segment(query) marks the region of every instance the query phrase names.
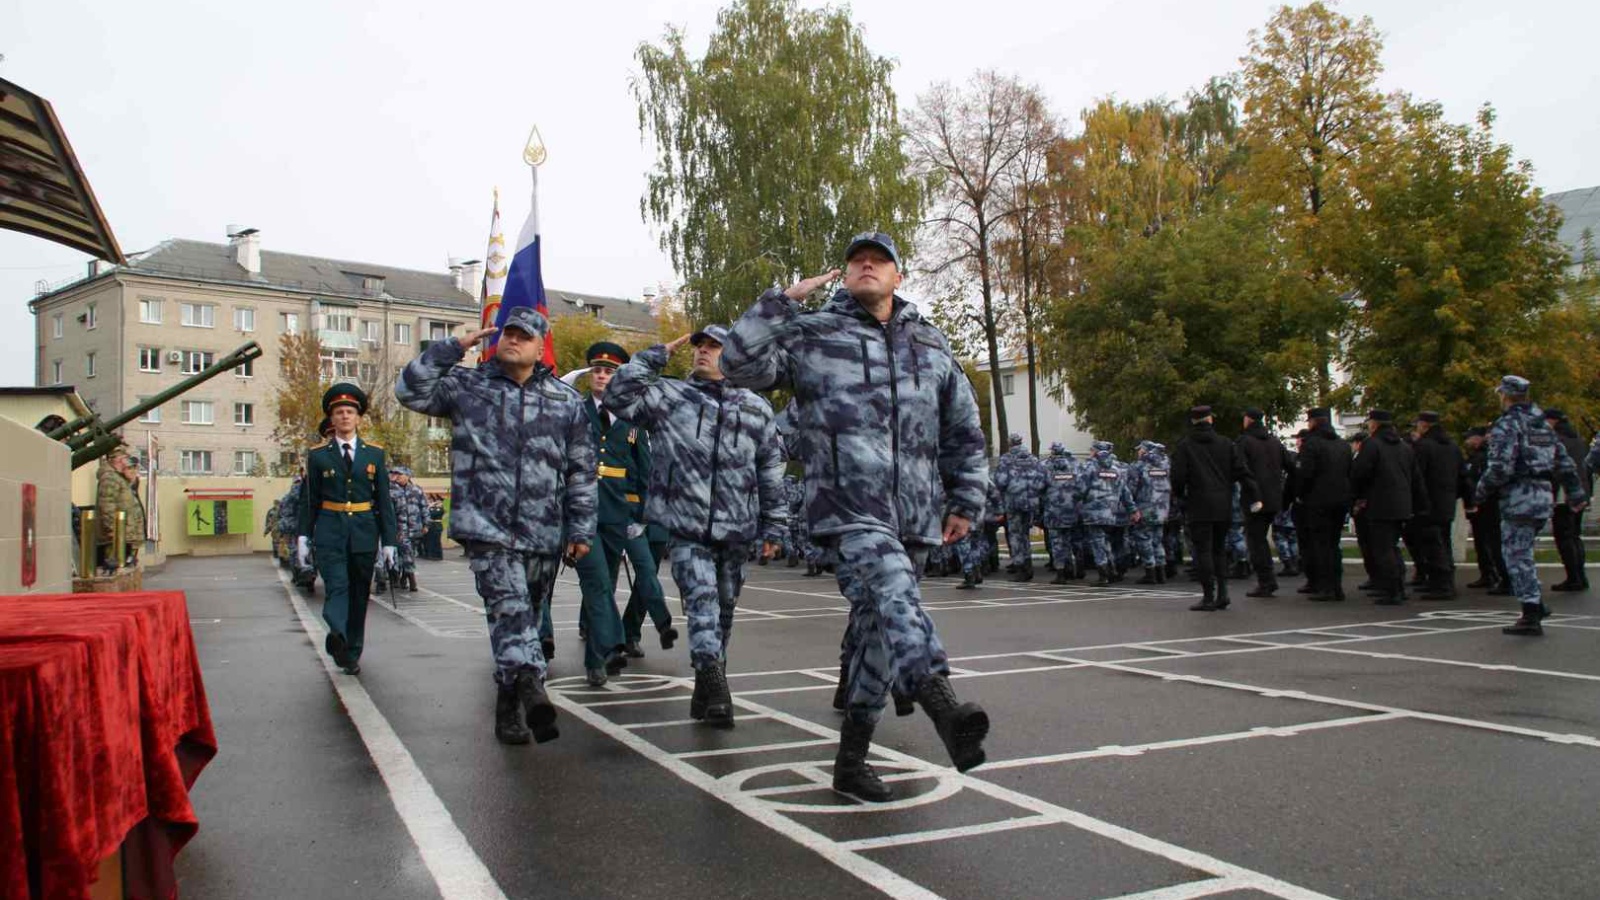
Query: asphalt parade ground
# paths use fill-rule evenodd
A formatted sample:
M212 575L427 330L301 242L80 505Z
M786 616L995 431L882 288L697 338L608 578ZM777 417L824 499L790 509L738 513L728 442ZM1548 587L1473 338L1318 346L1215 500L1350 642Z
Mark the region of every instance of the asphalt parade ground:
M985 705L994 724L985 767L957 775L925 716L883 719L873 761L898 791L896 802L870 806L833 793L828 784L840 717L830 707L846 610L832 579L778 566L750 567L729 655L737 727L722 731L689 721L687 638L665 653L646 627L645 656L601 689L585 685L577 636L576 578L564 572L555 597L558 649L550 673L562 737L546 745L500 746L492 735L492 668L484 619L465 562L453 551L444 562L419 562L420 591L371 609L361 675L340 673L322 653L321 600L291 591L270 557L178 558L145 579L147 588L186 591L221 751L193 789L201 831L177 859L184 898L853 898L1509 898L1600 897L1600 600L1593 594L1546 594L1555 612L1542 639L1502 636L1515 604L1466 590L1457 601L1307 603L1288 578L1275 599L1249 599L1236 581L1228 611L1190 612L1197 585L1091 587L989 580L977 591L956 591L957 578L924 582L925 601L951 654L957 693Z

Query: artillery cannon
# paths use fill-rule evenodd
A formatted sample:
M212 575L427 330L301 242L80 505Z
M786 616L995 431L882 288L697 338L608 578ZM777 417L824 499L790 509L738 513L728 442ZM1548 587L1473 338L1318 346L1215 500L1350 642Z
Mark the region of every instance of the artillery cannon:
M47 434L51 439L65 442L72 452L72 468L76 469L107 455L122 442L115 430L218 375L236 368L262 356L262 350L256 342L252 341L241 346L202 371L128 409L111 419L103 420L96 414L80 417L64 424Z

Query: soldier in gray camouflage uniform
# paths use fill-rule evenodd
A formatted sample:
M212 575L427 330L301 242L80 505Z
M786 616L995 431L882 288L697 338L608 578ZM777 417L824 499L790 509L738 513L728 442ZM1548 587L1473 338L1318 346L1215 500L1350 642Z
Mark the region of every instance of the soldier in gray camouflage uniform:
M1080 522L1077 494L1080 464L1061 442L1053 442L1050 455L1044 462L1047 478L1041 523L1046 532L1047 544L1056 572L1052 584L1064 584L1083 576L1072 538L1074 529Z
M546 319L530 308L517 308L507 315L494 357L475 369L457 365L493 328L434 342L404 369L394 388L398 401L415 412L451 419L452 498L449 535L465 548L478 592L484 600L496 669L496 737L504 743L526 743L530 735L540 743L557 738L556 711L543 690L546 662L537 637L539 606L550 593L563 557L572 565L588 553L596 533L596 454L582 397L541 363Z
M1127 466L1114 459L1112 443L1105 441L1094 441L1092 459L1084 467L1080 475L1078 490L1082 521L1088 526L1090 550L1100 577L1095 586L1105 586L1121 581L1122 577L1117 571L1109 533L1120 521L1139 522L1140 516L1130 488Z
M1007 568L1014 573L1012 580L1020 582L1032 581L1033 575L1031 533L1034 522L1038 517L1048 479L1043 463L1024 446L1022 435L1013 433L1009 435L1010 449L1000 458L994 474L994 481L1002 493L1010 558Z
M725 380L717 362L729 337L725 327L714 325L665 345L656 345L638 353L616 373L602 400L609 411L648 430L655 454L645 516L671 533L670 566L684 603L695 682L690 717L724 727L733 725L733 706L725 675L727 648L750 545L759 538L765 542L762 554L770 559L783 535L788 505L782 487L785 459L771 408L765 399ZM693 373L687 381L661 377L671 353L687 341L694 347Z
M427 527L428 513L426 497L423 491L412 479L412 471L406 466L396 466L390 469L393 483L391 491L397 515L397 528L400 540L398 547L398 569L401 583L410 592L417 592L416 565L417 547Z
M873 732L893 686L924 706L959 771L982 764L989 716L974 703L959 704L946 676L938 672L939 646L933 624L921 607L918 580L928 546L961 540L983 510L986 469L982 434L974 392L940 332L894 292L902 278L898 253L887 234L859 235L845 250L844 286L820 310L806 311L798 303L839 276L838 269L783 290L768 290L734 326L722 365L730 380L755 389L790 388L800 400L805 434L807 509L813 536L829 541L838 553L838 582L856 617L855 653L849 667L848 703L833 778L834 789L875 802L893 796L866 760Z
M1503 414L1495 421L1488 440L1488 457L1484 472L1475 489L1472 513L1492 495L1499 495L1504 559L1512 589L1521 604L1521 618L1503 632L1515 635L1542 635L1542 620L1549 612L1543 604L1534 559L1534 541L1553 511L1552 481L1567 490L1569 508L1579 513L1587 506L1587 496L1576 465L1539 409L1529 400L1530 381L1517 375L1506 375L1499 384Z
M1140 522L1131 527L1130 538L1139 561L1145 568L1145 573L1138 583L1143 584L1165 583L1165 524L1169 515L1171 495L1170 466L1164 445L1148 439L1138 444L1136 462L1130 466L1130 489L1140 513Z

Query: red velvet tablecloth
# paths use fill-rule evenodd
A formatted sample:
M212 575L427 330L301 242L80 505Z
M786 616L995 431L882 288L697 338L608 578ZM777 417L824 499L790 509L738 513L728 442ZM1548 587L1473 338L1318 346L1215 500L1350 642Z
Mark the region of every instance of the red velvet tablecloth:
M187 790L217 749L182 592L0 597L0 898L84 898L100 860L124 846L125 895L138 900L167 900L177 896L172 859L198 828Z

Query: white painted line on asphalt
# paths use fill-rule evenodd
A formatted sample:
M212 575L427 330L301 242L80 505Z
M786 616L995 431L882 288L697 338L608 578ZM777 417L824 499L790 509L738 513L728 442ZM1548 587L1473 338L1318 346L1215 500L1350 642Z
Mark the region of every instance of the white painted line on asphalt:
M1310 732L1405 718L1399 714L1381 713L1283 726L1260 726L1244 731L1226 733L1124 746L1110 745L1096 749L1011 759L991 760L984 765L984 770L1013 768L1099 758L1139 756L1147 752L1200 746L1266 737L1290 737Z
M321 649L327 630L319 618L315 617L280 569L279 578L316 654L388 789L390 798L444 900L506 900L505 895L471 846L401 740L356 677L344 674Z
M1189 900L1248 888L1231 878L1217 878L1192 882L1131 894L1122 895L1108 900Z
M850 851L864 851L1002 832L1040 826L1061 824L1052 817L1035 815L992 822L918 832L859 839L843 842L839 845Z
M1324 646L1309 644L1300 647L1313 651L1426 663L1484 670L1548 676L1569 679L1600 682L1600 675L1524 667L1511 664L1490 664L1448 659L1407 655L1398 653L1382 653L1349 648Z
M672 755L679 759L687 759L756 753L821 746L831 746L837 743L837 737L824 738L759 745L731 747L678 753ZM766 715L758 715L750 718L771 718Z
M703 720L687 719L653 722L631 723L620 726L634 731L643 729L704 725ZM740 717L740 721L747 721L766 717L756 714L751 714Z
M570 702L558 692L551 695L555 703L580 720L615 739L690 784L789 839L815 852L825 860L896 900L941 900L939 895L915 883L884 866L843 848L836 842L797 823L762 801L672 755L585 706Z

